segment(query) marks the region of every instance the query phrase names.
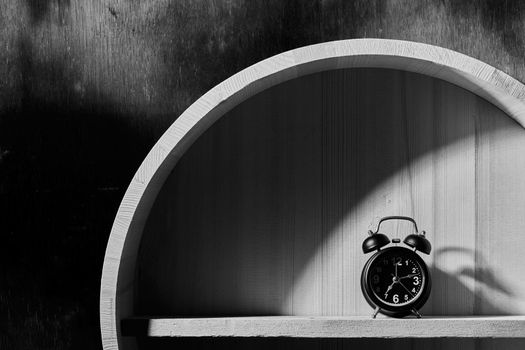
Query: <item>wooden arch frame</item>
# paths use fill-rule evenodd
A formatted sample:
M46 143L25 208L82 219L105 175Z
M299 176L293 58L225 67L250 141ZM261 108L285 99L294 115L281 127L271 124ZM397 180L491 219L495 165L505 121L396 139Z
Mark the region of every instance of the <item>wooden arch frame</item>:
M167 177L183 154L202 133L227 112L246 99L264 90L282 82L312 73L335 69L367 67L396 69L418 73L447 81L470 91L497 106L521 125L525 127L525 86L508 75L481 61L454 51L431 45L406 41L379 39L355 39L329 42L303 47L279 54L246 68L213 88L191 105L169 128L150 151L133 178L126 192L116 215L105 254L101 283L100 302L100 317L103 349L117 349L121 346L120 331L120 320L133 315L133 288L136 257L146 219L158 193Z

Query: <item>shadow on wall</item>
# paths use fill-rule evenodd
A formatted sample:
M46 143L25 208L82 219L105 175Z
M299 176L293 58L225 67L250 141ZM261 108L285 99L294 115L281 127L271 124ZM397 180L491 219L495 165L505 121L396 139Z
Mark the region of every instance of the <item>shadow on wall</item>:
M431 298L422 311L434 315L506 315L512 314L517 311L508 307L512 304L512 300L516 295L512 289L494 270L484 258L481 253L467 248L457 247L445 247L434 251L434 265L430 267L433 281ZM456 266L456 269L445 271L435 264L442 262L453 255L452 261L448 261L448 266ZM461 262L467 262L471 263L467 266L460 266ZM453 261L459 263L454 265Z
M59 21L62 22L67 16L66 15L70 8L71 0L26 0L29 10L30 18L33 25L35 25L42 21L46 19L50 11L50 7L51 5L59 10Z
M108 100L92 91L86 91L82 100L73 88L74 76L62 60L34 60L31 43L23 37L19 43L18 63L21 74L21 91L12 91L13 99L6 102L0 112L0 202L2 243L0 249L0 312L3 316L0 322L0 349L100 349L100 337L98 308L100 276L107 237L127 184L157 136L147 132L148 128L138 128Z
M352 314L364 313L362 295L351 295L358 280L364 256L356 251L363 239L363 221L348 221L347 216L357 210L362 218L372 210L379 212L402 209L412 216L416 207L432 213L432 194L447 188L442 182L446 174L456 192L466 186L458 175L473 170L478 162L475 143L496 133L512 130L522 136L522 128L492 105L459 87L418 74L382 69L352 69L310 75L281 84L244 102L219 121L196 141L176 166L152 208L140 249L137 289L137 314L176 315ZM461 294L461 300L471 299L474 293L464 281L470 276L501 291L506 290L490 270L462 271L455 276L438 265L434 267L436 280ZM446 157L446 149L459 144L472 151L466 158ZM445 158L449 162L428 173L418 160L433 162ZM480 300L483 312L505 313L487 300ZM389 188L380 187L397 173L408 172ZM379 188L380 194L362 207L368 196ZM346 291L347 300L342 300L341 290Z

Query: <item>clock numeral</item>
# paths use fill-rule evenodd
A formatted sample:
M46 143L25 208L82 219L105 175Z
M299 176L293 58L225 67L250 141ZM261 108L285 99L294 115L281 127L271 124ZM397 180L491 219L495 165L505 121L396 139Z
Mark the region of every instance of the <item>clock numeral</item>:
M413 285L419 285L420 282L419 277L420 276L414 276Z
M392 260L393 265L402 265L402 258L400 257L393 257Z
M379 279L379 275L374 275L373 278L373 283L375 284L379 283L380 277Z
M417 269L416 268L412 268L412 273L417 273Z
M393 297L393 301L394 303L398 303L399 301L399 296L396 294L394 294Z
M404 300L407 301L408 301L409 297L406 293L404 296Z
M416 289L414 287L412 290L413 293L416 293Z
M380 293L380 287L377 287L376 290L377 293Z
M405 263L407 267L409 264L409 260L406 260Z
M377 268L376 266L376 271L377 273L381 273L382 271L382 267L378 266Z

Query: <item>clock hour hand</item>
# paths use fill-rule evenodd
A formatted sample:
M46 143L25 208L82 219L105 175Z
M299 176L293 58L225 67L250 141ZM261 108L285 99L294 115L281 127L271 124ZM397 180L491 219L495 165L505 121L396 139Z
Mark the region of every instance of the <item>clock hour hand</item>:
M417 274L409 274L409 275L401 277L399 277L400 281L402 279L410 278L419 275Z
M396 283L395 281L390 285L389 285L385 293L385 298L389 297L388 296L389 291L394 287L392 286Z

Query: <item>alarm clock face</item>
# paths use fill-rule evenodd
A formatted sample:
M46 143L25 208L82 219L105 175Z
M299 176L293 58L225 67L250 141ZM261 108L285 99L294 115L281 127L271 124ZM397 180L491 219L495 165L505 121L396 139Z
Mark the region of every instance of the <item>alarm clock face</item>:
M429 296L430 288L430 279L426 265L419 255L412 250L402 247L392 247L379 251L373 255L364 267L362 278L362 288L366 298L372 307L379 306L382 310L380 311L390 316L403 317L410 313L413 308L418 309L422 306Z

